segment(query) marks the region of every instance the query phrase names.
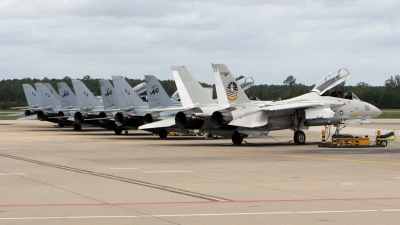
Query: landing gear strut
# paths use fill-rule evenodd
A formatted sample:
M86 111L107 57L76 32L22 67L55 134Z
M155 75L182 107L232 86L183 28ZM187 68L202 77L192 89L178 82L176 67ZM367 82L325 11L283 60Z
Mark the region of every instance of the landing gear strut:
M306 138L306 136L304 132L299 130L295 132L294 135L294 142L298 144L305 144Z
M340 126L340 122L335 125L336 127L335 135L337 138L337 144L339 147L340 143L340 130L346 127L346 125L344 125L341 129Z
M239 132L235 131L233 135L232 136L232 142L236 145L240 145L242 143L243 139L243 138L240 134Z

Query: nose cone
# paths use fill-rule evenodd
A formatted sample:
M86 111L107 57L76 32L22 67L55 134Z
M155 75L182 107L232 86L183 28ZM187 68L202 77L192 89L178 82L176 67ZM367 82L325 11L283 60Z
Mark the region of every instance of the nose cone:
M375 118L382 114L382 112L376 107L372 105L370 105L370 114L371 118Z

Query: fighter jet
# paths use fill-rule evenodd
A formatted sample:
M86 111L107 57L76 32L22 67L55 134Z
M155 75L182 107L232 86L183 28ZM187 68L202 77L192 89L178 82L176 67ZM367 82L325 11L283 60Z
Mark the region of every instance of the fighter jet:
M158 112L168 112L175 113L175 116L168 119L147 124L139 127L139 129L145 130L158 129L162 132L166 130L174 130L183 131L191 129L209 129L209 119L204 119L210 117L214 111L219 110L220 108L210 95L191 74L186 68L185 66L171 66L172 73L174 77L177 88L179 92L180 99L182 106L159 107L148 110L153 113Z
M29 84L22 84L22 85L24 92L28 105L29 106L19 107L14 107L10 109L16 109L25 110L24 115L26 116L18 119L19 120L25 120L36 119L37 117L36 115L39 110L40 112L42 108L40 102L39 97L36 90Z
M119 104L119 109L114 116L114 120L119 129L124 130L134 130L141 125L143 125L143 116L147 113L148 107L147 103L142 100L137 93L122 76L111 76L115 87L116 96L118 100ZM143 88L146 85L139 85Z
M314 87L311 92L300 96L282 101L260 103L254 102L252 104L243 91L236 83L234 78L228 69L224 64L213 64L214 75L216 82L219 106L227 109L215 111L211 118L211 123L214 128L234 129L235 131L231 138L234 144L240 144L247 135L262 134L258 136L266 137L269 131L285 129L290 129L294 131L294 142L304 145L306 138L305 134L302 130L308 129L309 126L334 125L339 129L340 124L350 123L353 124L364 124L369 123L368 119L377 117L381 114L380 110L371 104L362 101L353 93L333 92L328 95L329 90L342 83L350 76L347 69L343 68L332 71L320 80Z
M74 119L75 123L74 125L75 129L79 129L82 124L90 126L96 126L105 128L110 130L114 130L116 133L120 133L120 131L116 130L116 126L113 120L113 116L112 112L116 111L116 108L111 107L111 105L106 105L106 109L97 99L93 94L82 81L78 80L72 80L72 82L78 102L79 106L79 110L74 115ZM107 96L103 96L103 102L108 103L112 101L108 100L106 98L112 98L113 92L111 89Z
M74 126L74 130L79 130L81 129L80 125L75 124L73 116L75 112L79 110L79 105L77 101L77 98L73 92L67 84L63 82L61 82L57 84L59 92L58 98L60 99L61 109L63 109L59 111L57 115L52 115L47 118L50 120L56 120L60 121L61 126L65 126L65 123L69 125Z
M171 113L167 112L149 112L149 109L158 108L166 108L175 106L155 76L151 75L145 75L145 87L147 92L148 102L144 102L137 94L122 76L113 76L113 80L120 105L120 109L114 117L115 122L119 129L129 130L134 129L138 129L139 126L156 121L159 121L167 119L171 117ZM158 134L163 138L167 136L167 132L165 130L157 129L148 129L148 131Z
M71 126L75 123L71 120L57 117L61 115L65 115L69 113L70 109L63 108L61 105L60 98L56 91L52 88L50 84L36 83L35 84L40 103L41 107L41 110L37 112L37 116L38 120L43 121L47 121L57 123L61 127L67 126ZM48 88L51 87L51 90Z

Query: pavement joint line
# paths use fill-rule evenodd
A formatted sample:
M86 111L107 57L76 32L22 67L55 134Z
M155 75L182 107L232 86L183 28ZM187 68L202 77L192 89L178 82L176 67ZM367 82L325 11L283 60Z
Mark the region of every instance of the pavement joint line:
M400 212L400 209L363 209L361 210L348 210L314 211L289 211L255 212L247 212L225 213L214 213L192 214L171 214L149 215L120 215L98 216L64 216L36 217L6 217L0 218L0 220L40 220L63 219L104 219L127 218L159 218L182 217L206 217L229 216L239 216L262 215L266 216L271 215L286 215L317 214L329 214L352 213L367 213Z
M207 200L212 201L230 201L229 199L221 198L209 195L193 192L176 188L160 185L132 179L101 173L94 172L86 170L65 166L45 162L24 158L0 153L0 156L14 159L28 162L60 169L90 175L106 178L119 181L148 187L161 190L193 197Z

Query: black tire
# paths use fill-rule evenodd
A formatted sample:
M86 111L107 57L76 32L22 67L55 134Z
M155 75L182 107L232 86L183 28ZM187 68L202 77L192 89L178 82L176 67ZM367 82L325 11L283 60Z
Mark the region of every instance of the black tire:
M386 140L382 140L381 143L382 146L387 146L387 144L388 144Z
M124 131L120 128L118 127L114 129L115 134L118 135L122 134L122 131Z
M159 136L162 140L163 139L167 138L168 134L166 130L162 128L162 130L161 128L159 132Z
M243 141L243 137L238 133L240 132L235 131L233 135L232 136L232 140L233 144L238 145L240 145Z
M82 130L82 129L80 124L74 124L73 127L74 125L74 129L72 130L78 131Z
M294 139L295 143L300 144L305 144L306 138L306 136L304 132L302 131L296 131L294 135Z
M59 127L65 127L65 125L60 123L59 122Z

